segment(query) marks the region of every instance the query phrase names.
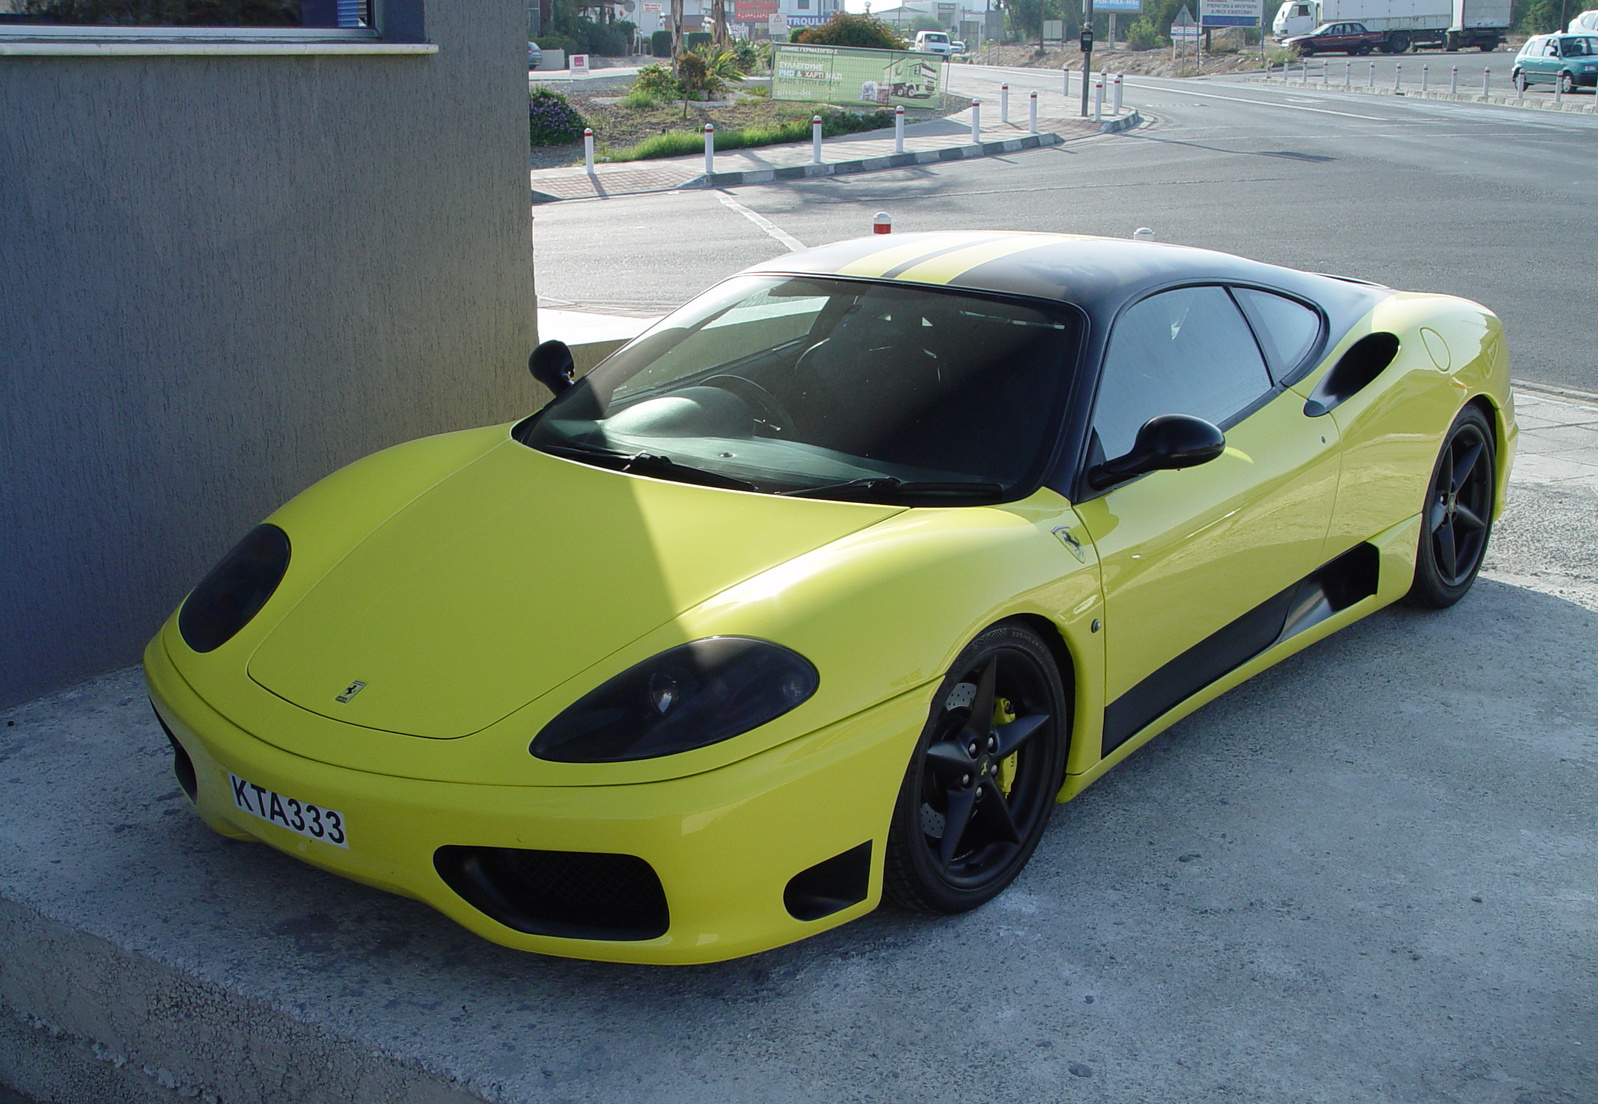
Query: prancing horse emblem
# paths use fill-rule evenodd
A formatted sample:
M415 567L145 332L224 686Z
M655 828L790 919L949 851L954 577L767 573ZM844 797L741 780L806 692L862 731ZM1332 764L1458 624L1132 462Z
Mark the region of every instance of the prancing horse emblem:
M1058 527L1052 530L1053 534L1059 538L1080 562L1085 562L1085 555L1080 543L1074 536L1069 527Z
M336 697L336 702L341 703L347 703L366 686L366 683L361 681L353 681L343 692Z

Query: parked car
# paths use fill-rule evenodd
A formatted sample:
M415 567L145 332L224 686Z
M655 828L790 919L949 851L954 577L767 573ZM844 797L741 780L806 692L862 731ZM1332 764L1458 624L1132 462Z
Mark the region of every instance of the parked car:
M957 56L965 55L967 52L967 44L962 40L953 40L951 43L951 54Z
M528 42L527 67L529 71L539 69L542 61L542 51L539 45L534 42Z
M1578 86L1598 86L1598 35L1565 33L1534 36L1528 39L1514 59L1511 78L1516 88L1524 92L1529 85L1544 84L1557 86L1565 95L1574 92Z
M948 56L952 51L951 41L947 33L934 31L921 31L916 34L913 46L914 51L932 53Z
M1368 54L1384 45L1385 37L1382 33L1370 31L1361 23L1355 22L1325 23L1308 34L1291 36L1283 40L1283 45L1301 56L1312 56L1317 53L1343 52L1351 56Z
M1516 434L1504 329L1485 307L1178 246L1033 233L953 232L852 239L761 263L704 292L574 382L570 349L546 341L529 365L556 397L521 421L427 438L380 452L330 476L274 512L202 579L145 650L145 671L181 788L207 825L341 875L423 900L486 939L540 953L635 962L703 963L771 949L865 915L885 896L920 912L960 913L996 897L1029 860L1054 810L1169 726L1249 677L1395 600L1446 608L1471 589L1504 498Z

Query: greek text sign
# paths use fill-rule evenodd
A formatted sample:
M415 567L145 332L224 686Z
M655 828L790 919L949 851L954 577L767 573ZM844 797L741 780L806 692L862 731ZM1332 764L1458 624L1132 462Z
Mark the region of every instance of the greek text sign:
M1204 26L1243 26L1247 27L1259 25L1261 17L1261 0L1200 0L1200 23Z
M845 104L927 106L938 102L942 83L942 58L937 54L837 47L776 44L772 52L772 99Z

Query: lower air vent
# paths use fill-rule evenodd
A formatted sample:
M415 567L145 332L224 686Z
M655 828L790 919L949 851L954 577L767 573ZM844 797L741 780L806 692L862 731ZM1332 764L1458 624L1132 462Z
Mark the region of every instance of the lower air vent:
M503 925L524 933L568 938L621 941L651 940L665 934L669 926L668 906L659 877L645 860L631 855L478 847L445 846L435 852L434 867L446 883L467 902Z
M784 892L784 903L787 910L796 920L809 921L820 919L864 900L868 892L870 873L871 844L869 840L864 843L802 871L790 880Z
M191 802L197 802L197 779L192 760L175 736L160 714L156 711L157 720L170 742L174 755L173 769L175 777L183 791Z

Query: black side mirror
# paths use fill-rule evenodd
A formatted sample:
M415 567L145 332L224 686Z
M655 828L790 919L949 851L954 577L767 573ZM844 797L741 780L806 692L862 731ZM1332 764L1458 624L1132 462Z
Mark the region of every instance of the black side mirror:
M1103 489L1149 471L1182 469L1206 463L1219 457L1225 451L1225 437L1218 427L1203 419L1187 415L1172 414L1153 417L1140 427L1130 452L1096 466L1088 472L1088 484L1095 489Z
M575 373L574 359L570 349L565 342L555 339L543 342L533 350L528 363L529 370L534 379L543 384L557 396L573 385Z

